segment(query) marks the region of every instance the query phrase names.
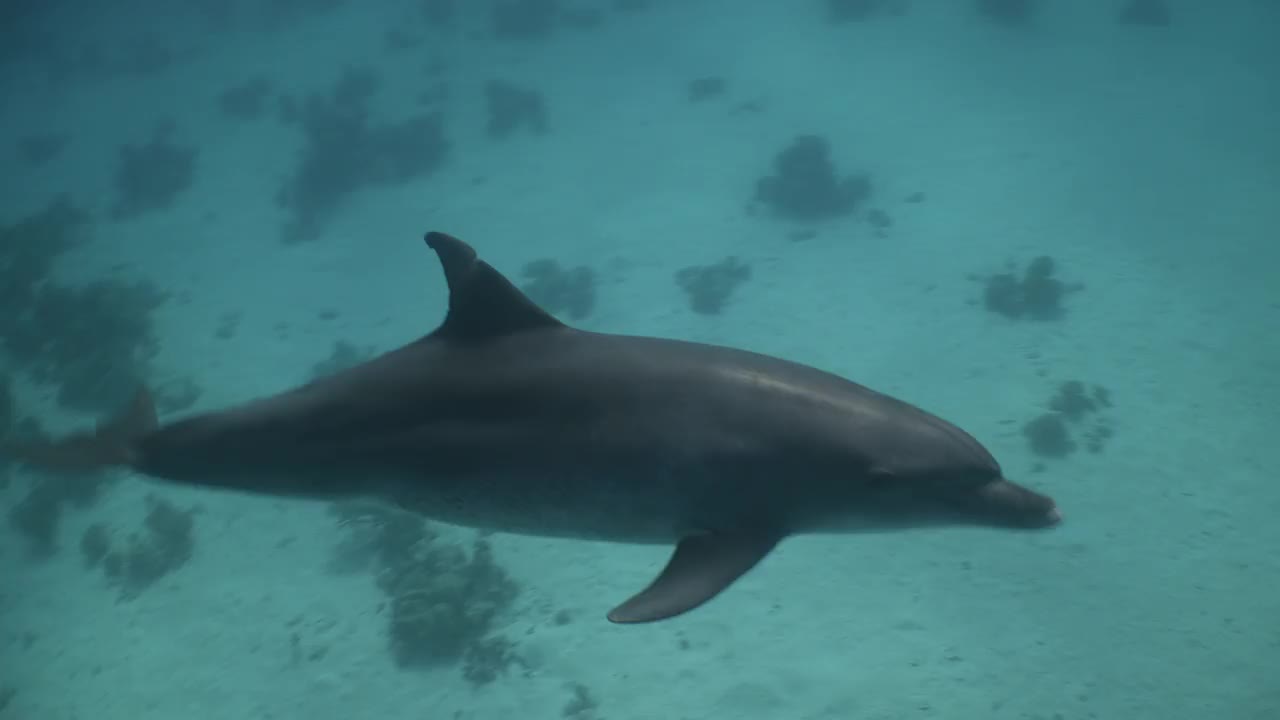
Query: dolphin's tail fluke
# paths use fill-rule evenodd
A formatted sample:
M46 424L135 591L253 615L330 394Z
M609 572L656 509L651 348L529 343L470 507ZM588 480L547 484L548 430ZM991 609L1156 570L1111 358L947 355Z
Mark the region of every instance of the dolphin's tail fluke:
M73 434L60 438L12 439L0 440L0 456L44 471L76 473L131 465L135 458L134 444L137 439L155 429L158 423L154 402L149 391L142 387L136 394L126 409L117 415L98 424L94 429Z

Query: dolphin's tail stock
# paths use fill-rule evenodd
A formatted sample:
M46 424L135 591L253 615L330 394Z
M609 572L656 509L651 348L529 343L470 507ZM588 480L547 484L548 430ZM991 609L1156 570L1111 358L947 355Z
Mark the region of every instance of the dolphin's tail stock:
M59 438L16 438L0 440L0 456L39 469L55 472L77 473L131 465L135 460L134 441L158 427L158 419L153 399L149 391L142 387L136 394L128 406L116 416L98 423L94 429L80 432Z

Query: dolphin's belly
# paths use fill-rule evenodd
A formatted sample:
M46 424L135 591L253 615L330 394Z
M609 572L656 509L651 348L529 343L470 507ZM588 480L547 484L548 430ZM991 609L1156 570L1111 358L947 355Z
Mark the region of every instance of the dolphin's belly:
M489 472L460 475L404 475L387 482L382 498L404 509L431 519L454 524L509 533L631 543L672 543L707 522L691 499L702 493L680 493L675 488L700 484L703 480L691 474L681 477L661 470L636 468L603 474L570 468L559 472Z

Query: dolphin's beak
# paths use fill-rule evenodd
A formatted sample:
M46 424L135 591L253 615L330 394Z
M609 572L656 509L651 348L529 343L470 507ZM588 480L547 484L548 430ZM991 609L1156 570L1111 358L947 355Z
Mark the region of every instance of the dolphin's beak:
M981 486L976 491L979 509L994 521L1019 527L1036 528L1050 527L1061 522L1062 516L1053 499L1004 479L998 479Z

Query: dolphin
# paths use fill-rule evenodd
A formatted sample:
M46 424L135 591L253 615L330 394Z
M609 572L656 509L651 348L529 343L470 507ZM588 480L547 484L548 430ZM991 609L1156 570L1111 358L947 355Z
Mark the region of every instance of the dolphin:
M671 618L703 605L752 568L788 535L966 524L1015 529L1047 528L1061 521L1053 499L1007 480L993 455L968 433L924 410L819 369L739 349L668 339L589 332L567 326L537 305L465 243L444 233L429 232L424 241L438 256L448 288L448 311L441 326L415 341L334 375L246 404L162 423L145 388L122 413L90 430L54 439L7 442L8 455L36 467L57 470L125 468L163 481L256 494L330 500L371 496L443 522L512 533L619 542L674 544L670 560L650 585L607 613L615 623L641 623Z

